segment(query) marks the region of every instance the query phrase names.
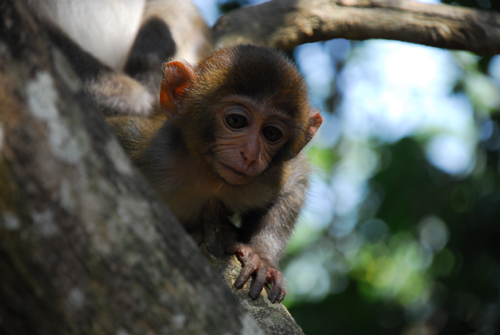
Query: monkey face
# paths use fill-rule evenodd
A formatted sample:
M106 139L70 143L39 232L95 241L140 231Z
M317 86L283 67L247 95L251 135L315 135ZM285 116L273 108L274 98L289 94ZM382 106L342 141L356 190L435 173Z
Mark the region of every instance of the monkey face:
M219 50L208 56L198 64L197 69L184 62L173 61L165 64L160 96L160 105L169 120L178 125L187 149L192 156L204 156L214 172L231 185L245 185L268 169L269 165L289 160L296 156L310 140L322 122L319 112L310 110L305 82L294 66L280 53L266 48L244 45Z
M263 103L259 103L243 97L230 97L216 112L216 118L215 145L212 151L213 157L211 163L215 171L227 182L234 185L242 185L246 184L266 170L277 152L290 139L290 132L287 127L288 119L286 115L275 111L272 107Z

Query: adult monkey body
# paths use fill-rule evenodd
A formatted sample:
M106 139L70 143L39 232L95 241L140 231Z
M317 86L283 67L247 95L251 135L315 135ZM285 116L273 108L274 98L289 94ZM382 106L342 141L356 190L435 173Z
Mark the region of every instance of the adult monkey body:
M52 43L60 49L70 62L74 70L83 83L84 90L103 115L147 114L153 109L161 80L161 66L166 58L174 57L196 62L212 49L211 37L208 27L191 1L164 0L128 0L124 1L108 0L24 0L39 21Z
M273 288L269 297L272 302L283 300L285 293L285 282L277 266L278 260L288 240L303 202L307 186L308 166L300 151L312 137L321 123L321 118L317 112L310 110L305 83L295 68L279 53L265 48L241 46L220 50L202 60L196 68L181 62L173 62L165 64L160 94L161 109L150 116L142 116L137 114L148 114L154 102L149 98L158 88L147 89L127 75L104 65L81 49L59 29L49 21L45 27L51 39L69 59L85 85L87 91L104 115L136 114L137 116L121 116L108 118L133 160L198 243L203 241L203 214L213 202L224 209L225 215L241 214L242 226L226 236L229 247L226 251L236 254L245 266L234 285L240 289L254 272L256 279L249 293L255 300L266 282L271 283ZM140 43L134 45L125 64L125 71L147 85L155 80L146 79L156 74L150 55L157 59L165 49L146 50L145 46L159 43ZM46 3L49 12L60 2L56 0L41 0L37 2L30 1L34 9ZM144 24L141 31L146 33L151 26L156 33L161 22L155 20L153 26ZM151 42L151 35L146 34L142 42Z
M141 171L198 243L203 241L204 214L214 201L224 209L226 215L240 214L242 226L226 236L229 240L227 252L236 254L245 266L234 284L240 289L254 273L256 278L248 294L255 300L267 282L273 285L269 298L273 302L281 302L285 295L285 282L277 264L290 235L305 197L309 169L304 157L299 153L314 135L323 120L318 112L310 109L305 82L294 66L280 53L267 48L245 45L241 45L219 50L202 60L196 68L181 62L165 63L160 95L161 110L149 117L127 116L109 118L125 148Z

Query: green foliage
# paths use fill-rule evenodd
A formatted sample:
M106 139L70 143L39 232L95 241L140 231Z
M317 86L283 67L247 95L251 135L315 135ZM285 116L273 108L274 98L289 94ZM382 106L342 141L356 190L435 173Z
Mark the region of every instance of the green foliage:
M487 73L492 57L482 57L464 52L454 52L453 56L461 70L450 94L465 96L473 111L473 131L468 137L470 147L476 150L472 169L456 175L449 175L431 164L428 158L428 145L437 135L453 135L453 129L430 126L393 143L382 138L369 138L364 141L344 133L328 147L323 144L309 148L308 156L314 167L318 179L323 181L325 187L332 188L341 170L341 178L349 178L363 190L360 203L355 206L355 211L326 218L327 214L304 217L305 224L299 225L289 246L285 268L290 291L284 302L307 335L423 334L498 334L500 330L500 86ZM443 0L443 3L500 11L500 0ZM325 43L321 48L332 51L332 61L338 71L356 55L367 58L372 55L360 53L363 44L355 42L350 59L341 59L333 54L337 45ZM320 103L340 118L337 108L342 105L342 96L336 82L331 85L331 94ZM224 11L249 3L242 1L219 1L220 8ZM377 74L361 69L354 74L374 78ZM349 190L343 190L333 202L340 202ZM325 198L319 206L326 206L330 198ZM308 69L298 60L300 70ZM410 112L414 106L402 105Z
M286 268L292 296L284 301L306 334L461 334L496 334L500 332L500 95L499 83L486 73L492 57L481 57L462 52L454 52L454 58L461 68L461 73L451 94L464 95L472 106L475 135L475 161L470 169L460 174L452 175L442 171L430 162L426 151L429 141L444 130L430 128L392 143L371 137L370 142L353 144L353 139L343 135L331 148L313 147L308 156L328 186L339 169L344 169L349 152L345 145L364 149L362 156L368 152L375 157L373 166L365 175L365 193L354 214L334 216L329 225L320 229L299 227L298 235L305 231L303 237L294 239ZM490 5L490 10L500 10L500 1L461 0L460 5L478 7L478 3ZM337 228L351 225L352 229L346 234L340 233ZM291 275L306 271L307 276Z
M320 169L321 173L327 174L331 173L332 169L338 158L337 154L331 148L327 148L316 146L314 146L309 149L308 156L310 162L315 168Z
M498 152L486 151L487 163L482 173L476 172L463 179L454 178L440 172L426 161L422 150L416 141L408 138L387 147L391 153L392 160L388 167L374 176L372 180L383 189L385 196L375 217L386 223L390 231L386 237L373 241L365 237L364 242L357 252L346 258L349 264L351 281L348 288L339 294L332 294L317 302L300 303L290 306L291 313L297 317L306 334L398 334L405 329L412 329L416 327L413 321L424 322L430 327L440 327L442 334L462 334L483 327L498 327L498 316L491 319L491 313L498 313L498 290L500 286L500 186L500 179L498 171ZM443 326L440 322L443 314L447 320ZM407 318L400 317L406 313Z

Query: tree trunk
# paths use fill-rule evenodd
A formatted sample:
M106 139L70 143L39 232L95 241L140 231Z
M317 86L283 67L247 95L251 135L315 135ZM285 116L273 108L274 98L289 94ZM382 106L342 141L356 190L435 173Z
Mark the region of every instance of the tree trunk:
M3 0L0 5L0 333L5 334L206 334L262 334L255 322L248 316L225 284L130 162L112 132L92 105L85 100L79 82L61 53L47 43L37 24L21 1Z
M111 130L93 106L85 98L79 81L61 52L49 44L22 1L2 0L0 7L0 334L62 334L66 333L115 334L264 334L257 325L267 334L303 334L282 305L269 303L264 293L255 301L249 299L246 288L236 292L232 285L241 267L236 258L224 254L217 239L218 222L212 222L217 213L207 214L207 242L202 248L212 265L207 260L128 159ZM488 54L500 53L500 15L443 5L427 5L403 0L395 2L348 0L276 1L235 11L222 17L213 28L219 45L242 42L289 48L301 43L340 37L354 39L381 38L396 39L447 48L462 49Z

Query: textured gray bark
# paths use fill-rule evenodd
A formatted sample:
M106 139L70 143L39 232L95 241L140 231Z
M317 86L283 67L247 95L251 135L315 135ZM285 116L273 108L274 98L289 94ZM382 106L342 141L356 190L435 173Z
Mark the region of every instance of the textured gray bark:
M246 289L237 291L231 286L241 268L235 257L224 254L217 239L218 223L210 220L218 215L207 215L208 240L203 249L213 268L132 165L103 119L85 99L79 82L59 50L49 46L22 1L2 0L0 7L0 334L60 334L64 333L117 334L262 334L257 325L267 334L303 334L282 305L268 303L265 292L255 302L248 298ZM353 39L384 38L401 40L447 48L468 50L487 54L500 53L500 19L498 14L453 7L428 5L405 1L318 0L302 1L276 1L232 12L222 17L213 29L218 45L245 42L288 49L302 43L338 37Z
M275 0L260 5L242 8L228 13L220 18L213 27L214 39L217 46L240 43L249 43L284 49L290 49L300 44L338 38L357 40L364 40L378 38L404 41L442 48L451 49L467 50L481 54L500 54L500 13L469 9L456 6L427 4L405 0Z
M112 132L94 108L85 101L80 84L59 51L49 46L22 1L3 0L0 5L0 333L5 334L219 334L262 334L253 320L248 316L225 284L127 158Z
M268 334L303 334L282 304L271 305L264 295L254 302L247 296L247 288L232 294L234 278L242 267L238 260L213 247L217 243L217 223L210 227L211 216L207 215L207 225L211 235L210 244L202 249L219 274L214 269L132 164L120 146L111 129L84 96L81 84L58 49L49 45L22 1L6 0L0 3L0 300L0 334L198 334L263 334L258 325Z

